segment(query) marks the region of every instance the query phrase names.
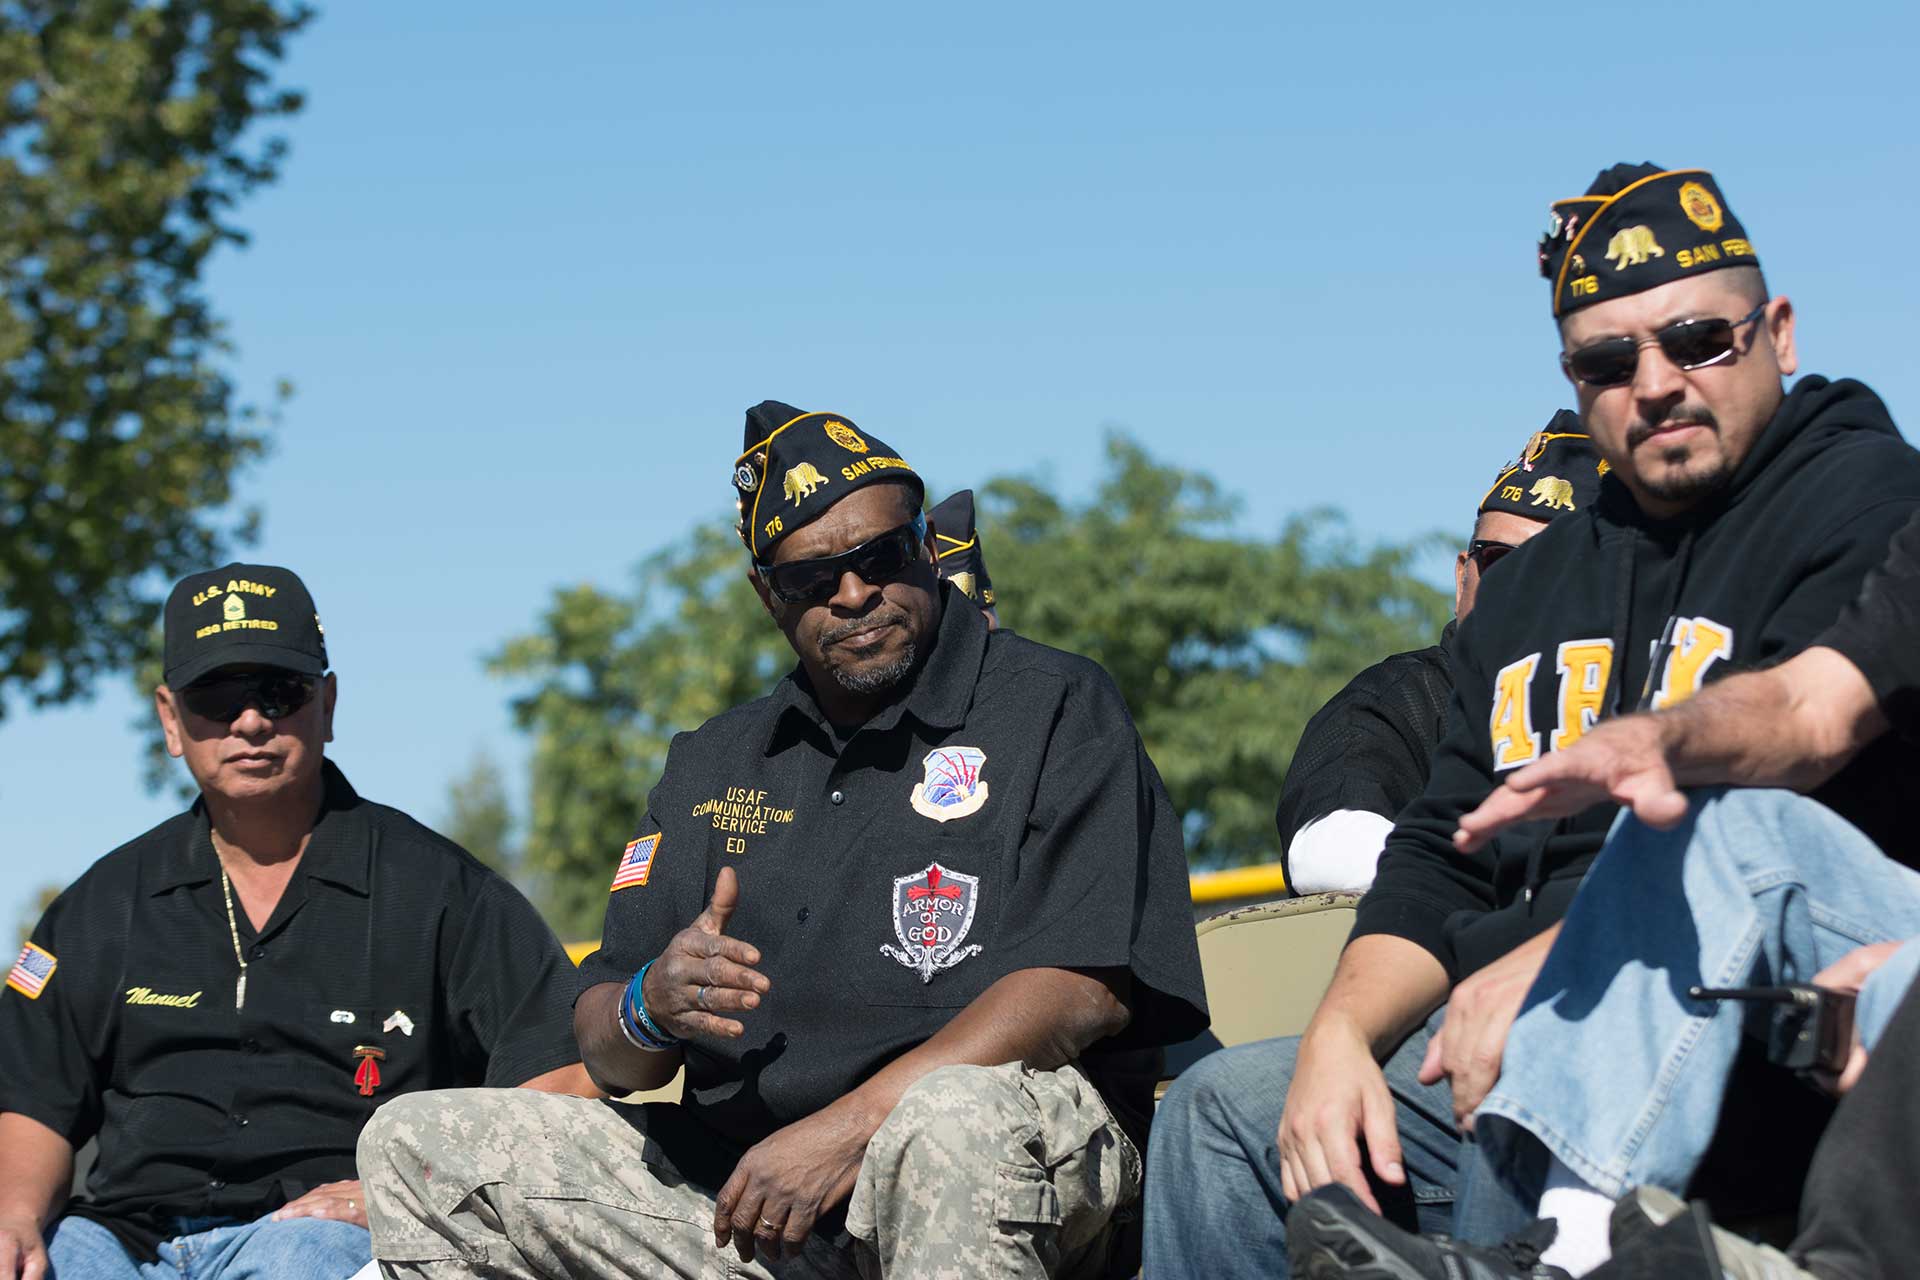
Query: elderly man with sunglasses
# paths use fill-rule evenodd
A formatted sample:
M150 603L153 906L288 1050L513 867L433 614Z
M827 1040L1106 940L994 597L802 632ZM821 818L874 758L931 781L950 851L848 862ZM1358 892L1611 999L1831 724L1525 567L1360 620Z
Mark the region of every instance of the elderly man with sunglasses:
M682 1103L635 1105L458 1093L403 1100L382 1112L361 1143L379 1260L392 1275L597 1276L1093 1276L1109 1274L1140 1191L1142 1148L1163 1046L1197 1034L1206 1019L1178 820L1117 689L1096 664L989 627L955 583L939 581L920 479L892 448L844 418L767 401L751 410L733 479L754 589L799 661L769 694L675 738L636 833L615 853L602 949L584 963L575 1025L590 1071L612 1092L657 1088L685 1067Z
M1478 1145L1457 1140L1499 1075L1505 1036L1615 815L1611 806L1507 831L1470 856L1451 844L1461 816L1487 798L1505 774L1579 741L1598 719L1642 707L1669 707L1737 668L1779 662L1807 646L1835 618L1920 501L1920 457L1901 440L1879 399L1861 384L1809 376L1783 391L1797 364L1792 304L1768 292L1751 242L1707 172L1621 164L1601 173L1585 195L1556 203L1540 258L1583 422L1609 469L1598 500L1510 554L1498 574L1525 587L1467 621L1455 641L1455 702L1425 793L1399 817L1336 973L1301 1041L1286 1085L1254 1098L1197 1086L1184 1100L1195 1137L1183 1144L1156 1143L1156 1163L1172 1149L1215 1152L1217 1193L1180 1227L1157 1234L1160 1211L1149 1201L1148 1270L1157 1258L1202 1257L1209 1275L1269 1274L1286 1247L1286 1207L1314 1189L1340 1183L1363 1205L1409 1226L1495 1242L1534 1208L1500 1195ZM1897 822L1898 770L1866 757L1834 784L1829 803L1906 855L1916 844L1911 822ZM1570 1094L1614 1084L1608 1062L1559 1059ZM1376 1274L1456 1275L1461 1259L1425 1255ZM1385 1071L1415 1052L1425 1098L1390 1089ZM1250 1221L1259 1224L1254 1248L1208 1248ZM1553 1246L1565 1255L1581 1248L1573 1232Z
M193 807L101 859L45 912L0 992L0 1275L4 1280L257 1277L342 1280L372 1256L354 1150L363 1124L383 1101L409 1091L468 1083L593 1092L571 1033L572 969L561 946L520 893L461 850L393 809L361 799L325 755L338 694L318 616L302 580L281 567L236 564L183 579L165 605L164 680L154 697L169 752L183 759L201 793ZM99 1148L81 1196L67 1204L76 1150L95 1137Z
M1396 815L1425 789L1433 753L1443 732L1454 683L1447 651L1457 627L1475 607L1486 571L1561 514L1585 507L1599 490L1598 460L1575 414L1563 409L1527 441L1518 460L1504 466L1480 502L1467 547L1456 555L1454 616L1434 646L1390 656L1356 676L1309 720L1294 753L1276 811L1288 891L1296 896L1367 888Z

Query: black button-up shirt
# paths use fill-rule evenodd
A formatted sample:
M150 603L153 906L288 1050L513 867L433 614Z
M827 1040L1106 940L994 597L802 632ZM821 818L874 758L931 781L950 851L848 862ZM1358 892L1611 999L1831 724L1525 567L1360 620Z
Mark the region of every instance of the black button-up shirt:
M583 984L627 980L702 911L721 866L734 866L742 895L728 932L759 947L772 989L738 1040L699 1039L686 1047L685 1140L650 1122L669 1159L694 1178L723 1176L734 1152L827 1105L930 1036L998 979L1020 968L1124 968L1132 973L1131 1025L1084 1056L1090 1074L1137 1136L1145 1128L1159 1048L1202 1031L1206 1016L1179 820L1112 681L1097 664L985 626L981 613L946 585L937 642L908 694L855 731L835 733L797 668L770 694L676 737L634 843L619 857L600 950L582 965ZM698 1160L703 1144L731 1148L726 1159Z
M31 947L54 965L43 981L14 981L0 997L0 1110L32 1117L78 1146L97 1135L100 1153L73 1211L108 1225L135 1253L148 1259L176 1216L254 1218L324 1182L353 1178L358 1133L377 1105L403 1091L484 1084L510 1086L579 1060L570 1024L575 975L559 942L524 897L469 855L397 810L363 800L328 762L323 810L295 873L265 927L256 932L235 898L234 925L247 960L244 1008L235 1008L238 965L209 824L201 803L101 859L50 907L33 933ZM356 1083L360 1045L378 1049L378 1087L367 1097Z

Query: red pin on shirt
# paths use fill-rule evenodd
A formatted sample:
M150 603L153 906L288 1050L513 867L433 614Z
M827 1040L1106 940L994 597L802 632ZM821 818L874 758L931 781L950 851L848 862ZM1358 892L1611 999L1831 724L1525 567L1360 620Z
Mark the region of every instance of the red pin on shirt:
M361 1095L371 1097L382 1082L378 1063L386 1058L384 1050L372 1045L357 1045L352 1052L359 1063L354 1075L354 1081Z

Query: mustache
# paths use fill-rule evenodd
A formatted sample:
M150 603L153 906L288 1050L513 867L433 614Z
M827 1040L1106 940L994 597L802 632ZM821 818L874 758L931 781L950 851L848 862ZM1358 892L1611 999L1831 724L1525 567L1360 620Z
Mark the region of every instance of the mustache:
M907 620L906 611L896 608L880 608L862 616L828 628L821 633L818 643L823 650L855 634L885 625L903 625Z
M1703 404L1690 404L1684 403L1654 418L1642 417L1629 428L1627 439L1628 449L1636 448L1654 435L1661 427L1684 423L1701 425L1717 431L1719 423L1716 416L1710 408Z

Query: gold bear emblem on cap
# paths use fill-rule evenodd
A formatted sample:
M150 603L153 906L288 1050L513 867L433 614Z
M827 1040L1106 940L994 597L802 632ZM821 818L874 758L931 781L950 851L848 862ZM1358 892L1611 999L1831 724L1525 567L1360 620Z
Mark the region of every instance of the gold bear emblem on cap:
M1533 498L1532 506L1547 504L1551 510L1565 509L1570 510L1575 509L1572 484L1565 479L1553 476L1544 476L1535 481L1530 492Z
M783 481L783 493L796 505L804 498L811 496L818 488L828 482L828 478L822 475L811 463L802 462L787 471Z
M1609 242L1605 257L1614 262L1614 269L1618 271L1626 267L1644 264L1654 256L1664 256L1664 250L1656 241L1652 229L1645 224L1622 229L1615 234Z

